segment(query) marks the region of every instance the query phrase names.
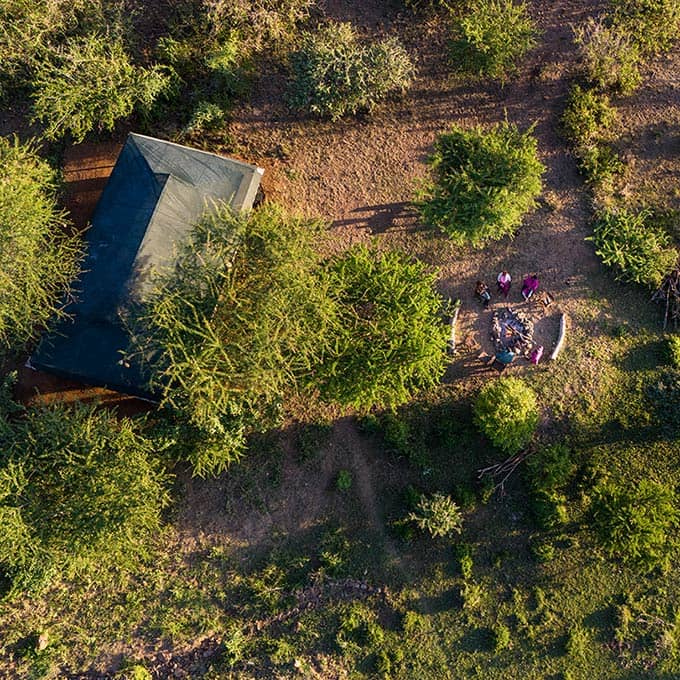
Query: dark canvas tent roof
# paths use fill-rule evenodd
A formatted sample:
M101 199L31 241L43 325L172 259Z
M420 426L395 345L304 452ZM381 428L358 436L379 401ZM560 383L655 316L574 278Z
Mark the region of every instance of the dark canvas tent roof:
M123 351L128 347L128 336L120 320L131 301L138 298L148 284L151 270L170 265L178 243L187 237L192 227L216 201L225 202L238 210L252 207L263 171L257 167L209 153L137 134L130 134L121 152L96 208L87 237L87 253L82 274L75 285L77 300L68 306L70 318L60 321L51 333L43 338L30 361L31 366L90 384L102 386L136 396L152 398L141 366L134 363L126 367L120 362Z

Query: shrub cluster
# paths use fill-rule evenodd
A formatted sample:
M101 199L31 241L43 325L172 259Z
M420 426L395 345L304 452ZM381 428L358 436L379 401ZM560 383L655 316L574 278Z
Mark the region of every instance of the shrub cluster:
M624 166L618 155L606 140L617 121L616 110L611 106L607 95L592 89L585 89L576 83L571 89L567 105L562 118L563 128L566 136L573 145L575 155L578 159L580 168L589 183L600 189L610 189L616 177L622 174Z
M18 349L31 338L37 325L41 325L60 310L60 303L77 272L80 249L77 239L67 235L67 221L64 214L57 208L55 197L56 190L55 173L37 154L34 146L0 137L0 275L2 279L3 293L0 299L0 352Z
M525 214L535 206L542 187L541 178L544 168L537 156L537 141L530 130L521 133L515 125L504 122L486 131L480 128L467 129L454 125L450 131L439 136L435 143L435 151L428 161L433 179L425 183L419 197L418 206L421 216L426 223L444 232L456 243L481 247L490 241L514 235Z
M631 37L644 53L651 55L666 51L672 46L677 39L680 26L680 3L676 0L610 0L613 13L613 21L620 30Z
M2 452L0 456L0 519L3 529L0 538L0 567L12 580L14 590L42 586L56 573L68 574L105 567L125 568L148 551L149 541L160 529L162 508L168 503L167 478L156 457L154 444L141 436L130 419L117 420L110 412L77 405L73 408L57 407L31 411L11 424L4 420L1 434Z
M623 486L605 482L600 483L594 490L592 504L592 516L597 535L606 552L611 556L649 569L666 566L674 549L673 531L677 528L680 518L680 514L673 489L656 482L643 479L639 483Z
M669 237L664 231L650 223L650 213L646 211L634 213L623 210L617 212L607 211L601 212L595 224L593 236L588 238L595 243L596 251L603 263L615 270L617 279L657 287L664 276L675 263L678 256L676 250L671 246Z
M352 25L348 23L331 23L314 33L303 33L300 48L291 55L292 78L287 99L291 107L336 120L344 115L372 109L391 92L403 92L410 86L414 73L413 64L405 49L394 37L369 45L363 45Z
M266 204L247 216L223 208L197 225L190 240L180 252L175 269L160 276L156 291L150 295L131 324L139 355L161 357L151 368L153 386L166 390L164 403L176 417L181 430L165 432L193 452L188 455L197 474L218 473L244 450L247 433L277 424L284 398L299 391L318 392L328 400L366 410L373 406L390 406L405 402L416 389L434 384L444 370L446 331L439 318L443 299L433 290L434 276L399 253L381 253L361 246L322 265L313 247L321 224L287 215L277 206Z
M506 453L511 455L518 452L530 442L538 423L539 413L536 396L532 389L521 380L517 378L508 377L487 383L480 392L473 406L473 413L475 422L485 436L497 447Z
M517 70L517 64L536 44L536 30L524 3L516 3L511 0L482 0L473 5L472 11L456 22L451 48L451 56L455 66L466 73L497 79L502 81Z
M637 88L641 79L639 68L641 57L639 48L627 32L619 26L609 26L604 21L591 18L583 25L574 28L575 42L579 46L581 61L588 81L598 88L605 90L609 89L628 95Z
M202 137L223 128L235 100L243 96L249 89L256 63L263 58L285 58L295 43L300 27L309 17L317 0L193 0L188 3L174 3L170 9L169 32L160 38L156 52L159 60L171 68L173 75L173 100L168 103L161 102L152 112L155 125L167 125L168 120L178 119L182 126L178 132L172 130L180 138Z

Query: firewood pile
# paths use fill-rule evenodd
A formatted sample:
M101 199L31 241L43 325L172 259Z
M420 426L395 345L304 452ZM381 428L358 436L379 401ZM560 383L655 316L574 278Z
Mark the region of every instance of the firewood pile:
M652 297L652 301L665 305L664 326L666 330L669 320L672 320L676 329L680 318L680 269L675 269L665 276L659 288Z
M521 311L515 311L508 307L500 311L495 311L493 315L491 336L497 351L508 349L516 353L523 354L531 349L533 342L534 325L527 315Z

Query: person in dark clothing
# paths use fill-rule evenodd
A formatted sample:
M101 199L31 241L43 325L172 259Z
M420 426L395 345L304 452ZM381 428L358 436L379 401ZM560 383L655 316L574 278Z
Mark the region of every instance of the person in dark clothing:
M491 299L491 295L488 287L485 283L478 279L475 289L475 294L479 299L482 303L485 308L489 305Z

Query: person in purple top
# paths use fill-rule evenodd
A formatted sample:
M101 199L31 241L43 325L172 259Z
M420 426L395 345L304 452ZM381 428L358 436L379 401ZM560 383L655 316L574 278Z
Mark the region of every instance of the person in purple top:
M536 274L532 274L524 279L522 288L521 292L523 297L525 301L528 301L531 296L538 290L539 286L539 282L538 278Z

